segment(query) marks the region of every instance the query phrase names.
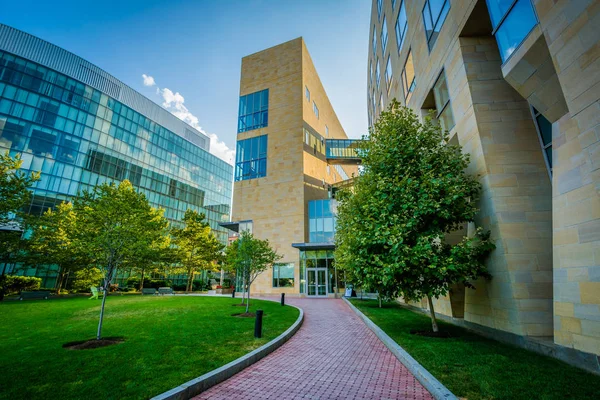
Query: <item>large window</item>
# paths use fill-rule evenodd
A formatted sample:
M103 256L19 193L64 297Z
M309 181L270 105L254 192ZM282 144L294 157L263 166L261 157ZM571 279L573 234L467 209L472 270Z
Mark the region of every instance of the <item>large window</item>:
M388 95L391 88L391 87L393 76L392 68L391 59L389 55L388 57L385 74L386 76L386 80Z
M235 181L238 181L265 177L267 172L267 134L249 139L237 141L235 175Z
M309 242L314 243L333 242L335 233L335 216L334 209L336 202L332 199L326 199L324 200L317 200L309 201Z
M437 117L443 130L448 131L454 127L454 121L447 84L444 71L435 83L433 90L437 112Z
M398 14L395 26L396 39L397 47L398 51L400 51L406 34L407 28L407 19L405 5L404 1L402 1Z
M432 49L436 41L442 26L446 18L450 8L450 0L426 0L423 11L423 15L425 27L425 31L429 49Z
M382 25L381 38L382 54L385 55L386 48L388 39L388 33L386 20L384 15L383 23Z
M238 127L238 133L244 132L268 126L268 116L269 94L269 89L260 91L240 97Z
M494 28L494 32L503 62L506 61L537 24L537 19L530 0L487 0L489 13Z
M405 103L408 104L414 90L415 86L415 77L413 61L412 57L412 53L413 52L409 51L401 76L402 80L402 84L405 98Z
M273 267L273 287L294 287L294 264L274 264Z

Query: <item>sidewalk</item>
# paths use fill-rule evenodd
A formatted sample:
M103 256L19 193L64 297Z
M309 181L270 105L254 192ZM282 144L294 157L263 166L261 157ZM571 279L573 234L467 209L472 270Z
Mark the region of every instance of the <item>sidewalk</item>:
M346 399L432 399L431 395L395 357L341 299L301 299L289 298L286 302L303 308L305 317L303 325L296 335L275 352L226 381L199 395L195 399Z

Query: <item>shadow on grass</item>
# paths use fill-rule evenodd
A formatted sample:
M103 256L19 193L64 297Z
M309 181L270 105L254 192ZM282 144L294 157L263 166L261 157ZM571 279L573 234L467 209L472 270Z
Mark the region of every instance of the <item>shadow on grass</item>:
M438 321L439 328L450 333L450 338L440 338L420 336L411 334L411 330L431 330L431 321L428 316L412 311L392 302L384 304L384 308L379 308L376 300L359 300L351 299L352 303L364 313L457 396L471 400L504 399L587 399L599 398L600 388L600 377L569 365L558 360L487 338L468 330L442 321Z

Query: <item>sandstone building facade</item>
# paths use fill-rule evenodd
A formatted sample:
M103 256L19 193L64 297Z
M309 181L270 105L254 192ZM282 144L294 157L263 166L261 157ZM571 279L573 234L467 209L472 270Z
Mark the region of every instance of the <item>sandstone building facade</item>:
M423 115L433 109L440 123L471 157L470 173L479 175L483 188L477 225L491 230L497 246L489 261L492 281L476 282L476 290L455 287L449 297L436 300L437 311L457 322L557 356L569 362L597 371L600 352L600 32L600 0L561 1L543 0L372 0L368 59L368 114L371 127L393 98Z

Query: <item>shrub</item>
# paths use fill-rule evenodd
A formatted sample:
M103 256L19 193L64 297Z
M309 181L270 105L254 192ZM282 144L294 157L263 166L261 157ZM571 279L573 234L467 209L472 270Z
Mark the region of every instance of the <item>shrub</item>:
M102 284L103 275L101 271L97 268L88 268L77 271L75 274L75 278L73 282L73 288L78 291L83 292L89 292L91 286L98 286Z
M207 290L210 288L208 284L205 282L201 280L194 280L193 283L193 291L202 291Z
M126 285L129 287L133 287L138 288L140 283L140 277L136 276L130 276L126 281Z
M22 291L29 291L38 290L40 287L42 282L41 278L33 277L21 276L5 275L4 277L0 277L0 286L4 286L6 294L11 294L18 293Z
M160 287L170 287L172 283L170 280L162 279L152 279L150 280L145 280L144 285L145 288L152 288L157 289Z

